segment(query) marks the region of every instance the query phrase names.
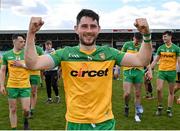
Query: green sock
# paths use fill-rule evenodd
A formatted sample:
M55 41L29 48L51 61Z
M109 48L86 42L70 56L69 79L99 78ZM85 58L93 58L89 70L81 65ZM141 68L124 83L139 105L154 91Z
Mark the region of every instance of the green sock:
M166 109L171 111L172 109L172 107L169 107Z
M15 130L16 130L16 127L14 127L10 129Z
M31 112L34 113L35 109L31 109Z

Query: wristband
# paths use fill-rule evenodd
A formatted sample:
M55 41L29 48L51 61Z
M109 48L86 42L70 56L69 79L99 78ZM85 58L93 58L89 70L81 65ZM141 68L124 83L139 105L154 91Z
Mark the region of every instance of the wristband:
M152 35L150 34L143 34L144 37L148 37Z
M149 43L153 41L150 39L148 40L144 40L143 39L144 43Z
M144 33L143 38L144 43L150 43L152 41L151 38L151 34L145 34Z
M143 40L150 40L151 38L151 34L144 34L143 36Z

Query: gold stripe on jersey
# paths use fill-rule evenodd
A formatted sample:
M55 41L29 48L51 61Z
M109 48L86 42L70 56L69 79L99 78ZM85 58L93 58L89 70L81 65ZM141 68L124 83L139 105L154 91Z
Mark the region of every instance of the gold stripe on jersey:
M176 70L176 67L177 57L175 52L161 52L160 56L159 65L159 70L162 71L169 71Z
M7 87L16 88L28 88L30 87L29 76L29 71L27 69L13 66L14 60L8 60L8 71L9 75L8 73L9 77L8 75ZM24 60L22 60L21 61L24 65Z
M112 78L113 70L112 70L115 63L114 59L107 61L101 62L89 61L91 62L83 61L65 61L61 62L62 71L62 75L64 80L64 88L66 96L67 111L66 114L66 120L71 122L82 123L97 123L102 122L106 120L114 118L113 114L112 113L112 105L111 101L112 93Z
M140 69L138 70L143 70L143 68L141 67L125 67L124 65L123 70L129 70L133 68ZM134 54L138 52L139 51L133 50L127 50L127 54L128 53Z
M29 70L29 74L32 75L36 75L40 76L40 70Z

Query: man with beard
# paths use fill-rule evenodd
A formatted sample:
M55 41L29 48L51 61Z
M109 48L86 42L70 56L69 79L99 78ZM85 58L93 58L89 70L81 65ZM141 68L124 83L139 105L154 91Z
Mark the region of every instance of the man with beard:
M32 17L30 22L29 29L27 36L27 41L25 49L25 56L26 66L32 69L41 69L52 68L56 66L61 66L62 72L62 76L64 83L64 87L66 99L67 113L66 111L67 129L70 130L88 130L86 129L95 130L103 130L114 129L115 125L114 117L112 111L112 104L111 100L112 96L112 86L113 68L115 64L127 66L145 66L149 63L152 52L152 48L150 32L148 24L146 19L142 18L136 19L135 24L137 28L144 36L144 41L139 52L135 54L124 53L113 48L106 46L96 46L96 40L100 31L99 19L99 15L93 11L88 9L82 9L77 16L77 22L74 28L76 33L79 37L79 45L72 47L66 47L62 49L56 51L55 53L47 55L42 55L40 58L36 53L34 42L34 37L36 33L41 27L44 23L40 17Z

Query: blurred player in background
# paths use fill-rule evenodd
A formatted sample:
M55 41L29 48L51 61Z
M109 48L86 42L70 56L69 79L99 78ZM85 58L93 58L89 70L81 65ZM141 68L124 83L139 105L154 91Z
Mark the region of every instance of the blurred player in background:
M172 32L170 31L165 31L162 36L162 37L164 44L160 46L157 50L157 54L155 58L151 64L151 68L154 68L158 61L159 63L158 71L157 86L157 95L158 105L156 113L158 116L162 114L163 108L162 101L163 93L163 89L164 81L167 81L168 83L169 94L168 95L168 101L167 106L168 106L166 111L168 116L171 117L172 117L173 113L172 114L172 109L174 98L174 91L176 75L176 64L177 62L180 63L180 51L179 47L172 43Z
M13 46L14 46L12 50L5 52L2 57L1 74L0 79L1 85L0 92L4 95L8 94L9 111L9 115L11 127L12 129L16 129L17 127L17 102L18 98L20 99L22 106L22 107L24 118L23 123L24 121L24 130L25 130L29 129L28 114L29 116L30 107L30 103L31 87L29 79L29 71L25 68L24 59L24 50L23 50L25 43L25 36L20 34L16 34L12 36ZM6 76L8 76L6 88L5 87L5 82ZM6 71L8 71L8 75L6 75ZM19 67L22 65L24 67ZM7 94L6 92L7 89ZM20 62L20 66L19 64Z

